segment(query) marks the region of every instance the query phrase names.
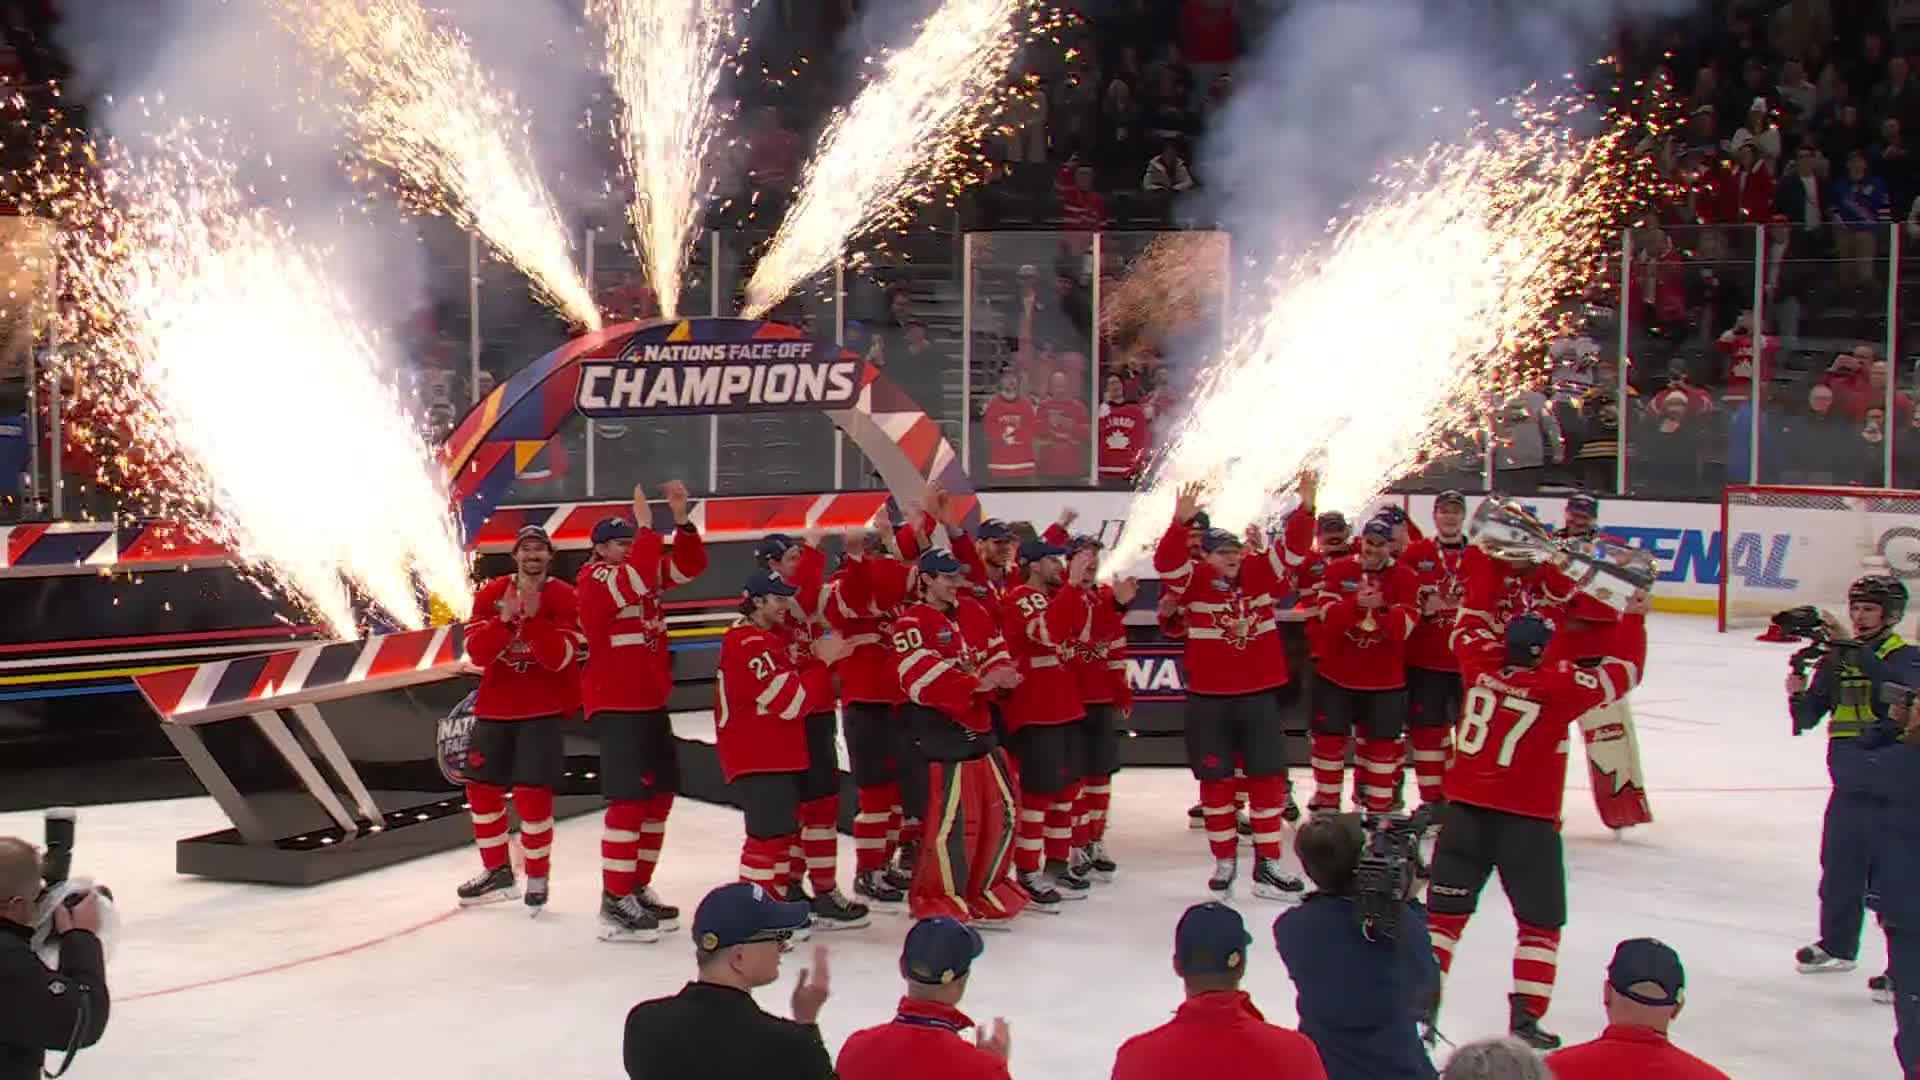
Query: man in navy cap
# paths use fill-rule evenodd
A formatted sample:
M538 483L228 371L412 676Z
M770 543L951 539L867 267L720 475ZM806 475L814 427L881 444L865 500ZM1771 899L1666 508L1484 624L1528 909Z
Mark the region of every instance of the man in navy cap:
M696 909L692 929L699 975L676 995L639 1003L627 1014L623 1054L628 1080L766 1080L770 1077L831 1079L835 1073L816 1020L829 995L828 953L824 946L815 947L811 968L803 968L791 996L791 1021L767 1014L754 1002L752 991L779 979L781 959L795 933L809 924L807 905L778 901L757 883L734 883L711 890Z
M1671 1044L1667 1033L1684 1006L1685 975L1679 956L1669 945L1648 937L1619 942L1610 964L1601 995L1609 1024L1597 1039L1553 1052L1545 1060L1556 1080L1580 1080L1636 1076L1656 1076L1668 1080L1728 1080L1724 1072Z
M1210 902L1188 907L1176 926L1173 968L1184 984L1185 1000L1168 1023L1128 1040L1118 1050L1111 1080L1161 1080L1172 1076L1233 1077L1237 1080L1326 1080L1326 1073L1313 1043L1299 1032L1269 1024L1240 987L1246 970L1251 939L1238 912L1222 903Z
M1594 539L1597 534L1597 518L1599 511L1599 500L1592 494L1581 492L1570 495L1565 502L1563 524L1555 535L1567 539Z
M1018 542L1010 525L1000 519L985 519L976 529L972 539L957 529L954 541L954 553L967 567L969 580L974 586L989 593L989 602L997 605L999 596L1019 583L1015 574L1015 558Z
M843 1045L837 1061L839 1080L890 1080L911 1075L919 1080L1008 1080L1009 1031L1005 1019L996 1019L991 1029L981 1027L958 1008L967 988L971 964L985 948L978 931L957 920L942 916L920 920L907 932L899 966L907 988L892 1022L854 1032ZM972 1042L959 1033L969 1027L977 1029Z

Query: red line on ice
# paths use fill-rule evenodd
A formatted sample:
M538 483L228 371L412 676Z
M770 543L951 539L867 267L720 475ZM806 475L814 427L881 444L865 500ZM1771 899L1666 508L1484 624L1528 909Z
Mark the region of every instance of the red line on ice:
M347 955L395 940L428 928L459 914L460 909L455 908L429 919L382 936L327 952L266 967L215 977L164 989L121 996L117 1000L121 1002L129 1002L160 997L280 972Z

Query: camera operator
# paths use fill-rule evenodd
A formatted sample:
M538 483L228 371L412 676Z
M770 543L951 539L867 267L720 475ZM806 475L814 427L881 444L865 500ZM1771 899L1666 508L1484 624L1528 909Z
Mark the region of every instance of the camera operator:
M1863 770L1854 756L1866 752L1872 740L1862 741L1876 725L1891 724L1884 688L1888 682L1920 687L1920 651L1893 632L1905 611L1909 592L1899 580L1887 575L1867 575L1855 581L1847 592L1853 640L1834 640L1808 681L1796 671L1786 681L1795 735L1810 729L1826 719L1829 738L1827 764L1833 787L1825 813L1821 843L1820 938L1795 954L1799 972L1846 972L1855 968L1869 876L1869 840L1875 800L1861 785ZM1836 618L1823 612L1827 632L1837 639L1846 637Z
M1393 935L1365 932L1356 899L1356 873L1368 840L1358 815L1318 817L1301 828L1295 840L1296 853L1315 888L1300 905L1279 915L1273 928L1278 951L1298 992L1299 1029L1316 1044L1330 1080L1432 1080L1437 1075L1422 1042L1419 1025L1439 991L1440 973L1432 951L1424 908L1403 898Z
M99 901L88 891L75 906L57 905L51 915L59 940L59 970L48 971L31 946L42 874L40 857L33 846L18 838L0 837L0 1080L39 1080L46 1050L70 1055L99 1041L109 1019L109 1002L102 945L97 935L101 917Z

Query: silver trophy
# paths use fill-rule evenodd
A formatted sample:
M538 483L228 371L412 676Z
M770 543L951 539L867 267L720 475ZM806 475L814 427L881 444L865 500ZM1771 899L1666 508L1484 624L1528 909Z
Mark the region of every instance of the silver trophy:
M1528 565L1552 563L1562 568L1580 590L1618 610L1623 610L1636 592L1651 590L1659 572L1651 553L1599 537L1561 537L1517 503L1490 496L1481 503L1468 525L1468 538L1493 556L1507 562Z

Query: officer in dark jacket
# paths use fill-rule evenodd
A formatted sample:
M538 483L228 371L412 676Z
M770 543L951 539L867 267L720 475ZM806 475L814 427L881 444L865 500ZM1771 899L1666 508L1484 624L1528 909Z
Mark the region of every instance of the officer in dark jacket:
M29 843L10 837L0 837L0 1080L39 1080L46 1051L66 1053L95 1044L108 1022L109 1001L99 929L100 907L90 894L74 908L57 907L53 926L61 933L59 970L49 971L30 947L36 900L42 881L39 855Z
M1890 722L1874 725L1857 737L1849 754L1830 759L1836 791L1843 783L1857 793L1867 818L1868 866L1873 885L1873 906L1879 912L1887 941L1888 975L1894 995L1896 1027L1894 1045L1902 1076L1920 1075L1915 1066L1920 1066L1920 707L1902 701L1889 707Z
M1894 630L1904 615L1909 596L1904 583L1889 575L1865 575L1849 588L1848 629L1830 615L1825 617L1833 637L1855 643L1835 647L1821 661L1810 682L1790 674L1787 683L1794 733L1799 734L1826 720L1829 738L1827 761L1833 788L1825 813L1820 852L1820 939L1796 952L1797 968L1804 973L1851 971L1855 966L1869 881L1869 829L1874 813L1872 796L1860 786L1864 775L1859 762L1851 760L1870 746L1861 739L1878 726L1891 724L1883 689L1887 682L1920 687L1920 650L1905 642Z
M792 1021L762 1012L750 991L772 983L779 977L780 959L795 931L808 925L809 905L775 900L758 884L734 883L712 890L697 907L692 928L699 977L673 996L640 1003L630 1011L625 1025L624 1058L629 1080L768 1080L773 1077L830 1080L835 1073L816 1021L829 992L826 948L816 946L812 968L802 970L791 999Z
M1315 888L1300 905L1279 915L1274 924L1275 943L1298 993L1299 1029L1315 1043L1331 1080L1433 1080L1437 1075L1421 1040L1419 1025L1439 990L1440 974L1432 952L1424 908L1410 902L1403 907L1394 937L1370 939L1362 932L1353 897L1354 877L1366 840L1358 815L1337 815L1314 819L1297 833L1295 850Z

